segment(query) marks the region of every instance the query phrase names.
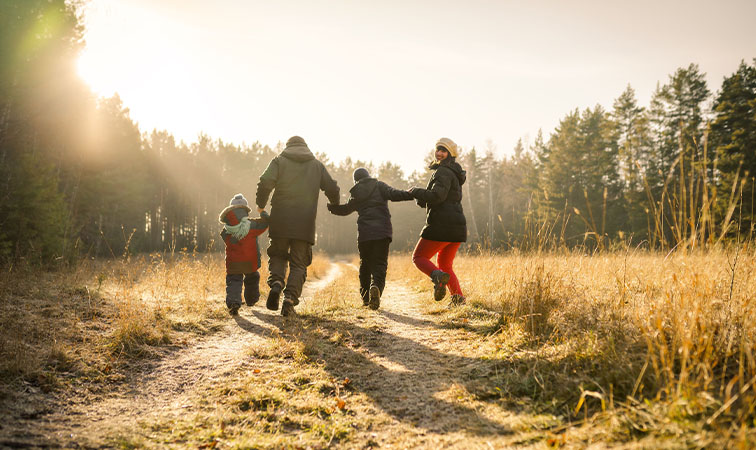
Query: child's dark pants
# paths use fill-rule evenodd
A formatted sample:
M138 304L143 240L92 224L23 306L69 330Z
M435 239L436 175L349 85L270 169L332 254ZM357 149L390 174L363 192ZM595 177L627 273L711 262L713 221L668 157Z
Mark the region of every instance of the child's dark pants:
M227 274L226 279L226 304L228 308L241 307L242 303L242 285L244 288L244 298L247 305L251 305L258 301L260 296L259 287L260 273L256 271L248 274Z
M371 283L378 287L381 293L384 291L388 261L389 246L391 241L389 238L375 240L363 241L358 242L358 247L360 259L359 275L360 285L360 293L364 303L367 304Z

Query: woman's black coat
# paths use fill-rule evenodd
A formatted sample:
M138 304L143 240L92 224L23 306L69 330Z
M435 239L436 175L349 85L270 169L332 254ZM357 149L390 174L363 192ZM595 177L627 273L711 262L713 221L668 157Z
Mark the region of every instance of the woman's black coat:
M432 174L426 189L416 188L412 190L412 194L417 200L418 205L426 208L426 223L421 233L422 238L435 241L450 242L465 242L467 235L466 221L461 204L462 196L462 186L466 179L466 173L458 163L451 158L447 158L438 163L431 164L430 168L434 170Z

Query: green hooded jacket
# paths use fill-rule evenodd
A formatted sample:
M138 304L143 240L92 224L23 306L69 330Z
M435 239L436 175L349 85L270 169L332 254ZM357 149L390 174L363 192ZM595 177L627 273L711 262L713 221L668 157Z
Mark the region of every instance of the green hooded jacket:
M270 214L269 238L282 238L297 239L307 241L313 245L315 241L315 228L319 191L323 191L331 204L339 204L339 187L321 162L316 159L301 137L295 136L289 139L284 150L271 161L261 177L257 186L256 203L259 208L265 208L272 191Z

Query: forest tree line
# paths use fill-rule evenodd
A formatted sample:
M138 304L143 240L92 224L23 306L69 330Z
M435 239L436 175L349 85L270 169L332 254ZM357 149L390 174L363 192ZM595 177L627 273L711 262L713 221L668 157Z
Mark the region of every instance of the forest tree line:
M259 143L236 145L201 134L194 143L179 142L167 131L141 132L118 97L98 99L76 74L76 62L83 45L83 31L75 6L62 0L3 0L0 29L0 257L3 261L68 259L86 256L119 256L127 252L220 250L217 214L238 191L253 201L258 178L272 158L283 149L280 143L272 148ZM756 173L756 59L742 63L712 92L696 63L679 69L658 85L648 105L639 105L630 85L608 109L601 106L568 112L549 136L539 133L532 142L518 142L511 155L499 159L491 149L462 148L459 160L468 173L463 202L469 230L468 249L612 248L620 244L659 249L704 247L738 239L750 239L754 233L754 177ZM405 173L395 164L347 160L334 162L314 149L339 184L345 202L354 168L366 166L373 175L395 187L425 186L428 172ZM316 247L329 253L355 252L356 219L330 216L321 197ZM424 223L424 211L411 202L391 203L394 228L393 250L410 250ZM433 149L418 149L420 155L430 156Z

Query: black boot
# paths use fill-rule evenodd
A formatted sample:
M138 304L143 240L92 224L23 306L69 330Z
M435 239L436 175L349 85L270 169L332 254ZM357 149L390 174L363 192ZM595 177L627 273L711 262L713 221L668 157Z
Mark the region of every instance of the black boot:
M247 288L245 288L244 295L245 302L247 306L251 307L255 305L259 300L260 294L258 289L256 292L251 289Z
M285 298L282 305L281 314L283 316L296 316L297 314L294 308L299 302L298 299Z
M451 297L450 302L450 306L460 306L466 303L466 298L461 294L452 294Z
M282 290L282 286L280 282L274 282L270 288L270 292L269 292L266 304L267 309L274 311L278 310L279 304L280 295Z
M446 286L450 279L450 275L447 273L440 270L434 270L431 274L431 279L434 285L434 299L438 301L442 300L446 294Z
M380 302L381 292L379 288L375 285L371 285L369 292L369 307L373 310L377 310L380 306Z

